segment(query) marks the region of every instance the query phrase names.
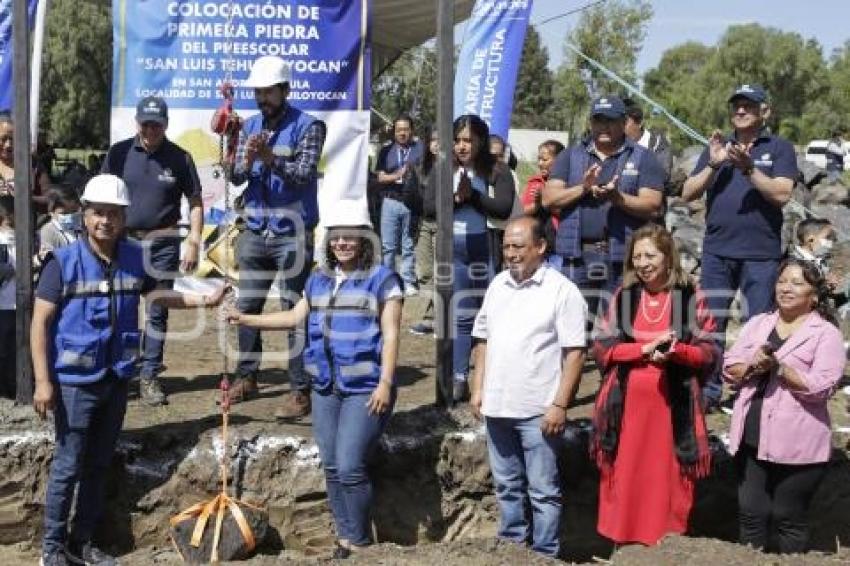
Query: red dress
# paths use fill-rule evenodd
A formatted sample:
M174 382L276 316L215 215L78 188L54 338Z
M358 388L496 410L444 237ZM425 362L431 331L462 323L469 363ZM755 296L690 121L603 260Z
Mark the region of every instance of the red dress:
M602 470L599 497L598 533L618 543L641 543L652 546L669 533L685 533L693 501L694 481L682 473L674 451L673 432L666 377L662 366L643 361L640 347L670 329L670 308L669 291L654 295L642 294L635 318L634 329L637 342L616 345L610 353L612 363L631 363L627 385L624 410L616 459L611 468ZM673 361L697 368L702 363L703 353L698 347L677 343L671 355Z

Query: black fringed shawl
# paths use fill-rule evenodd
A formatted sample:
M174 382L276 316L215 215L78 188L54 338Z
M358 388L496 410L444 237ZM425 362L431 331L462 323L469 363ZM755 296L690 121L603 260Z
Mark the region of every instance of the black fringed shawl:
M669 395L675 452L683 472L692 477L699 478L707 476L710 470L710 454L701 398L701 384L721 363L720 351L716 343L708 334L715 329L710 314L701 301L696 301L697 293L693 287L673 288L671 302L672 322L671 327L680 342L701 348L703 352L704 364L699 370L668 361L665 370ZM616 293L603 330L593 343L593 353L603 378L595 404L593 436L590 447L592 457L600 468L610 467L616 459L631 364L605 363L608 353L619 343L634 342L633 329L643 289L642 285L637 284Z

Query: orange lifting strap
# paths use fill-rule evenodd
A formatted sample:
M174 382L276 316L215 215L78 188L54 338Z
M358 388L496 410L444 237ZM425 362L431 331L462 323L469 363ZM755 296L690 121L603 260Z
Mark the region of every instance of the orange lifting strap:
M228 493L228 476L227 472L228 464L228 421L230 404L228 390L228 381L225 375L222 380L220 386L221 393L222 427L222 440L223 450L220 467L222 479L221 491L216 497L209 501L196 504L182 511L170 519L170 525L174 527L186 520L196 519L190 542L191 546L197 548L201 546L203 536L210 518L214 513L216 517L215 522L210 562L214 563L219 561L218 554L218 548L225 511L229 510L237 525L246 544L246 551L250 553L257 546L254 534L240 507L245 506L262 511L261 508L230 497ZM172 534L171 540L181 557L185 560Z

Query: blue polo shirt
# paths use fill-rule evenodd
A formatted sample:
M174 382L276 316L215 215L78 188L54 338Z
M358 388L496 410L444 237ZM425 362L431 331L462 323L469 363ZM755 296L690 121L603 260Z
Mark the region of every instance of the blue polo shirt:
M202 187L191 154L167 139L153 152L147 153L137 136L117 143L110 148L104 161L102 172L113 174L122 178L128 187L131 202L126 211L128 230L150 230L174 226L181 218L181 197L200 198Z
M418 162L422 157L423 145L417 141L412 141L407 147L403 147L395 142L383 148L379 154L376 164L376 171L381 171L390 174L396 171L404 165L408 163L412 164Z
M781 247L782 209L768 202L741 171L728 162L722 165L715 175L713 183L706 190L707 212L703 251L718 256L734 259L769 260L781 258ZM764 131L759 135L750 151L755 167L772 178L782 177L794 180L798 175L795 151L791 143ZM707 147L700 156L692 174L696 175L708 165L709 151ZM726 141L734 141L734 137L729 137Z
M550 178L564 181L568 187L580 184L585 171L597 163L601 166L597 184L602 185L608 184L616 175L622 175L622 170L631 164L630 157L636 146L631 140L626 139L619 150L603 160L595 153L593 141L589 141L573 146L559 154L551 171ZM611 204L607 201L600 201L588 193L579 200L577 204L581 209L581 239L586 240L601 240L607 237L608 214ZM637 187L654 189L659 191L663 190L666 174L654 154L646 151L637 166ZM587 164L583 171L571 171L570 166L571 161L575 162L572 152L578 152L583 161Z

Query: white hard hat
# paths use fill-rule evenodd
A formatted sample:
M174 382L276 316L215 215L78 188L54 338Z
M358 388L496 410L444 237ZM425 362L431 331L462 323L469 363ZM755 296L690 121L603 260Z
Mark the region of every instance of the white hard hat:
M128 189L124 181L120 178L114 175L108 174L100 174L88 180L80 200L83 204L90 203L112 204L123 206L128 206L130 202Z
M270 56L263 56L254 61L248 78L243 84L244 87L255 88L267 88L282 83L288 83L291 79L291 70L289 65L280 57L268 55Z
M366 198L358 200L350 199L343 199L335 202L322 218L322 224L325 228L344 227L364 227L373 228L369 215Z

